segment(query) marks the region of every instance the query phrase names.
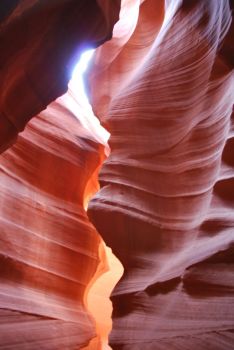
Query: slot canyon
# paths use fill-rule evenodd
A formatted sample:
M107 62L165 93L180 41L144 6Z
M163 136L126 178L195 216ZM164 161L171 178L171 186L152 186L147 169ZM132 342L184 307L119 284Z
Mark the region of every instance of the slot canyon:
M234 350L234 73L234 51L233 0L0 0L0 284L0 350ZM72 74L76 65L89 50L93 50L87 69L83 74L88 98Z

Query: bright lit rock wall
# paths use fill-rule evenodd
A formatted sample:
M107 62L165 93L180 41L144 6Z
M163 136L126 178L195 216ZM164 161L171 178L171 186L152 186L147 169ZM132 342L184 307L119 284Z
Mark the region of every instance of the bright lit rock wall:
M126 0L123 4L120 21L115 27L113 39L97 50L94 64L89 74L90 88L95 113L111 133L110 143L111 155L105 162L100 174L101 189L89 203L89 216L103 238L123 264L125 270L122 278L112 293L113 310L113 327L110 337L110 344L114 350L166 350L170 349L213 350L232 350L234 342L234 197L233 120L231 116L234 97L233 66L233 34L229 1L166 1L164 6L164 1L146 0L142 2Z

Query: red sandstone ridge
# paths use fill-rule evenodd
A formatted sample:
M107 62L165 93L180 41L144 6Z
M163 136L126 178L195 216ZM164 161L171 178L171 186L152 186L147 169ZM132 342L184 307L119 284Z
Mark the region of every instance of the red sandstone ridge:
M100 233L124 266L124 274L112 294L113 310L113 326L110 338L112 348L118 350L156 350L167 349L222 350L233 349L234 339L234 226L233 205L234 201L233 124L231 117L234 95L233 64L230 60L231 13L228 1L167 1L163 12L164 1L145 0L140 7L138 22L133 17L125 32L120 25L115 27L113 39L98 49L90 73L90 88L94 110L111 134L110 140L111 154L105 163L100 174L101 189L89 203L89 216ZM124 7L120 15L120 22L125 23L130 16L130 9L137 13L139 2L123 1Z
M119 13L119 1L68 1L53 2L23 1L2 1L0 5L0 59L1 65L0 84L2 93L0 99L0 152L4 151L16 141L14 146L0 157L0 251L0 349L72 349L86 345L95 334L95 324L92 316L88 313L85 302L90 284L97 272L101 257L98 252L102 241L88 219L84 209L88 199L98 188L97 171L105 157L103 140L87 119L84 124L83 110L72 96L71 92L50 105L45 111L33 118L16 142L18 132L23 130L27 122L57 97L67 90L67 86L73 67L84 47L95 47L111 37L113 24L117 21ZM106 268L104 259L102 263L102 270Z
M83 204L87 183L104 157L104 148L90 131L64 106L73 98L67 95L50 105L46 110L31 121L15 145L1 156L0 163L0 228L0 261L0 349L70 349L86 344L95 334L94 322L84 306L84 296L91 279L96 271L99 261L98 251L100 243L100 238L88 219Z

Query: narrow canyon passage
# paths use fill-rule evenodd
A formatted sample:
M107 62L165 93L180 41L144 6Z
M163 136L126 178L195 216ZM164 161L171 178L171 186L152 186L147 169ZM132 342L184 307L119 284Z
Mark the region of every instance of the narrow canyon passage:
M96 337L82 350L106 350L111 349L108 345L108 336L111 330L112 326L111 316L112 312L112 304L110 300L111 293L117 283L123 274L123 267L118 259L113 255L111 248L107 247L103 241L99 247L99 251L100 263L95 274L90 282L90 287L88 287L86 291L85 302L87 309L95 319L96 327ZM87 94L84 82L84 76L87 69L94 54L94 50L91 49L83 53L79 61L74 70L72 78L69 84L69 87L74 97L76 102L73 106L73 110L76 111L78 118L81 119L85 116L85 123L88 129L96 135L98 135L100 140L105 146L105 154L107 158L110 154L110 149L108 145L110 134L102 127L97 119L94 115ZM84 207L88 209L88 203L99 189L98 177L99 171L97 169L89 180L89 181L86 187L84 198ZM103 165L103 162L100 166L100 169Z
M39 115L30 122L13 147L2 155L0 161L1 221L1 251L0 316L0 349L16 348L18 350L30 348L56 350L60 348L69 349L86 344L89 350L108 349L108 335L111 329L111 318L112 306L109 298L112 290L122 274L122 266L105 245L87 217L86 211L89 200L99 188L98 179L98 170L109 153L107 142L109 135L101 126L93 114L83 87L82 75L88 60L84 55L77 65L74 77L69 84L69 91L50 105ZM32 328L29 334L26 330L28 326Z
M234 338L234 141L234 122L233 113L234 93L233 0L72 0L55 2L18 0L6 6L0 3L0 108L0 350L7 350L233 350ZM71 72L81 53L89 48L95 49L85 76L91 107L84 95L80 82L70 81ZM87 59L81 69L87 68Z

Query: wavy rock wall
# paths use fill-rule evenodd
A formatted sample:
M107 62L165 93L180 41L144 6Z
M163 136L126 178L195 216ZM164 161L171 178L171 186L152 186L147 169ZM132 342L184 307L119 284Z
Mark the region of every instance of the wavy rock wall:
M113 310L113 327L110 337L110 343L113 349L130 350L192 349L232 350L234 342L234 228L233 205L234 201L233 122L231 116L234 97L233 66L233 31L229 1L165 1L146 0L142 2L127 0L123 2L119 23L115 26L113 39L97 50L93 66L89 73L89 84L95 113L111 133L110 141L111 155L105 162L100 174L101 189L89 203L89 216L101 235L124 266L124 275L112 293ZM139 15L138 20L130 15L134 12Z
M72 70L82 51L88 47L95 47L111 38L114 23L118 20L120 0L66 0L54 1L32 0L2 0L0 4L0 90L0 154L15 143L13 147L0 156L0 345L1 349L76 349L88 343L95 334L94 320L87 311L86 307L88 291L95 277L106 268L105 256L99 256L100 238L88 219L84 209L89 198L98 189L97 176L98 168L105 157L103 140L87 119L82 108L70 93L51 104L45 111L40 114L49 104L66 91ZM80 120L75 119L74 107ZM24 132L18 136L32 117Z
M32 119L13 147L2 155L0 159L0 287L0 349L49 349L74 349L86 344L95 334L95 326L92 317L88 314L85 304L87 290L100 262L99 253L100 238L88 218L83 205L85 198L95 191L97 184L92 179L92 187L89 182L104 157L104 146L100 142L100 138L83 125L67 107L74 102L73 95L67 94L49 106L44 112Z
M231 26L231 13L228 1L152 0L123 0L120 18L114 29L114 38L97 51L93 68L89 73L93 107L102 122L111 133L110 145L112 151L100 174L102 188L89 205L89 216L107 243L124 265L124 275L112 294L113 310L113 328L109 339L113 349L135 350L180 349L228 350L233 348L234 321L233 292L233 120L231 116L233 100L233 32ZM0 223L1 227L0 268L0 349L73 349L86 344L94 335L94 322L85 307L88 289L98 267L100 238L88 219L84 210L88 198L96 186L95 173L105 154L98 135L73 118L70 96L55 102L44 112L31 121L15 145L0 157ZM71 67L82 48L88 45L98 46L111 36L112 26L118 17L119 1L97 0L46 2L37 0L3 1L0 6L0 49L1 55L0 140L1 152L11 145L26 123L66 90Z

